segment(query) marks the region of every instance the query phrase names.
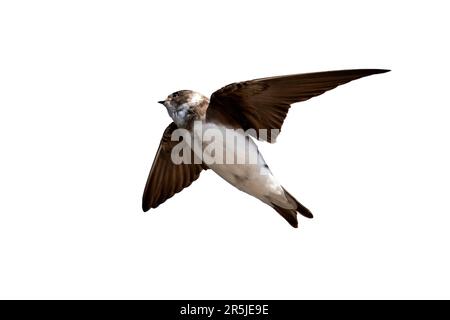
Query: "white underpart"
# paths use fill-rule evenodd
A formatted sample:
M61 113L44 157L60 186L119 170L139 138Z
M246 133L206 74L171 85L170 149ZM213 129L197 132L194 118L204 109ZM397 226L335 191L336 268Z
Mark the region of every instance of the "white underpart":
M186 118L189 108L188 104L184 103L185 104L180 105L177 111L175 108L171 109L168 109L169 114L175 123L178 127L183 127L185 124Z
M256 145L252 138L239 131L234 131L230 134L231 130L213 123L203 123L202 127L194 127L194 133L196 136L196 141L201 141L200 135L205 133L209 129L222 131L222 134L214 137L217 139L215 143L222 145L224 156L228 152L234 152L234 156L239 160L231 164L227 162L208 164L211 169L225 180L240 190L253 196L270 205L272 203L285 208L291 209L296 208L286 198L282 187L272 174ZM210 141L204 141L202 148L196 148L207 154L205 147ZM230 143L226 143L226 139L231 137L235 140ZM257 159L256 163L247 161L250 159ZM206 156L215 157L211 153ZM228 135L224 132L228 131Z

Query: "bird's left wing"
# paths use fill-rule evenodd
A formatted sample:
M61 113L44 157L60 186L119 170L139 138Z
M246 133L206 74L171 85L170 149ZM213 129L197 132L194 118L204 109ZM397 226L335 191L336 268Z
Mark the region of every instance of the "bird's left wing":
M206 116L206 121L218 122L233 128L241 128L245 130L253 129L257 133L252 135L264 140L259 134L261 129L268 130L266 139L270 142L276 142L271 133L271 129L280 130L291 104L307 100L321 94L338 86L359 78L389 71L381 69L354 69L290 75L258 79L235 83L225 86L212 94Z
M164 132L147 181L143 195L142 203L142 207L144 211L157 207L175 194L187 187L198 178L202 170L207 168L202 164L184 164L186 163L177 164L173 163L171 156L172 148L179 142L170 140L173 132L177 127L175 123L171 123Z

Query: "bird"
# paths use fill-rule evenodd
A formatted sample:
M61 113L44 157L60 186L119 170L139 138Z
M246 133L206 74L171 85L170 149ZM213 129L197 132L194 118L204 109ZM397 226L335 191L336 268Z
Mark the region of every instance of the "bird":
M274 176L257 147L255 139L274 144L289 110L293 104L304 101L349 82L360 78L390 71L386 69L352 69L287 75L262 78L228 84L214 92L209 98L193 90L182 90L172 93L164 100L158 102L164 106L173 121L164 131L146 183L142 199L142 208L144 212L158 206L193 183L204 170L211 170L236 188L260 200L272 208L294 228L298 227L297 213L309 219L313 217L312 213L284 188ZM214 141L215 149L200 138L208 130L215 130ZM224 154L233 161L205 161L206 157L213 158L217 154ZM180 149L188 161L174 161L174 149ZM184 134L182 138L173 138L177 130L183 130ZM182 150L179 145L184 142ZM195 142L196 137L201 142Z

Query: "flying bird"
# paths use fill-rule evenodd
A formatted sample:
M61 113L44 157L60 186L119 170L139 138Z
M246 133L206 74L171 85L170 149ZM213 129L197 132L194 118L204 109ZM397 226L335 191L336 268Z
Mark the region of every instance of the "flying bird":
M172 93L164 100L158 102L164 105L173 121L165 130L148 177L143 195L142 206L144 212L157 207L175 194L187 187L200 176L202 171L210 169L236 188L255 197L273 208L293 227L298 228L297 212L308 218L313 218L312 213L284 188L273 175L253 139L265 140L270 143L274 143L278 133L292 104L310 99L347 82L371 75L388 72L390 70L376 69L356 69L300 74L263 78L229 84L213 93L209 98L199 93L189 90L183 90ZM172 161L174 148L184 139L177 141L172 136L177 129L183 129L191 134L194 139L201 136L201 132L211 129L232 134L223 134L221 139L214 135L215 151L200 139L200 145L194 143L188 144L194 159L180 163ZM233 162L206 162L202 157L208 156L212 157L220 153L227 154ZM249 158L255 160L250 163Z

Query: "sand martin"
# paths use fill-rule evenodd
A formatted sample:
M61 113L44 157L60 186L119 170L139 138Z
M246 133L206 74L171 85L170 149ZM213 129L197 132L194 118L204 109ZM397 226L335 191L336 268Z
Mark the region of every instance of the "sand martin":
M164 105L173 121L165 130L158 149L144 190L142 206L144 211L157 207L175 194L187 187L200 176L201 171L210 169L238 189L257 198L274 209L293 227L298 227L297 212L308 218L314 217L310 211L298 201L276 180L258 149L253 139L265 140L269 143L273 143L292 104L310 99L347 82L367 76L390 71L379 69L358 69L299 74L264 78L234 83L228 85L213 93L209 99L202 94L189 90L182 90L171 94L164 100L158 102ZM191 154L180 162L175 156L186 156L186 145ZM185 135L175 135L178 129L191 134L187 139ZM212 129L215 133L204 138ZM183 148L179 147L184 142Z

